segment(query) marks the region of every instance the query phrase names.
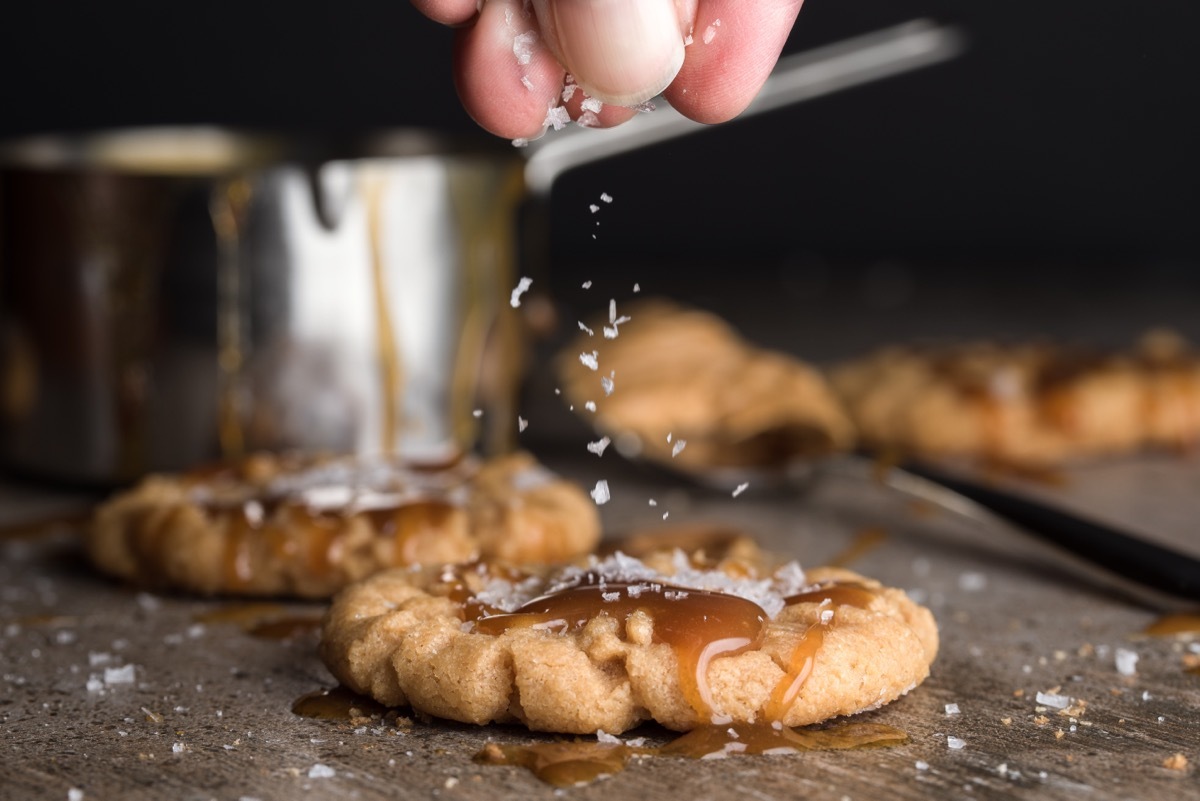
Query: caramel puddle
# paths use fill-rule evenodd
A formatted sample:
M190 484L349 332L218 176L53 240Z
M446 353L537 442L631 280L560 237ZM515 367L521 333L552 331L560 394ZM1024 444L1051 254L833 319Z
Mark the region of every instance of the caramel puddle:
M725 726L709 725L698 727L661 746L651 747L577 740L519 745L489 744L473 758L478 764L520 767L530 770L537 778L556 787L569 787L587 784L623 771L632 758L657 757L700 759L724 758L733 756L794 754L806 751L860 749L901 745L907 742L909 736L901 730L883 724L859 722L845 722L829 725L804 728L775 727L768 725L734 724Z

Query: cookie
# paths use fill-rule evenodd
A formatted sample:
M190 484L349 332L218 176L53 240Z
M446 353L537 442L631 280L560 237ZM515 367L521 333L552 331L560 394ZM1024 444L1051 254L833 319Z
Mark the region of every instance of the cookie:
M676 731L712 724L750 723L798 726L876 708L905 694L926 677L937 650L937 630L931 613L898 591L846 570L831 567L803 572L794 561L766 574L742 574L748 563L738 560L734 576L708 562L697 564L678 549L638 559L619 553L549 573L516 570L486 561L431 569L392 569L347 588L334 599L323 627L321 658L344 685L390 706L409 706L421 713L471 724L520 723L531 729L566 733L623 732L649 719Z
M176 589L208 595L327 597L351 582L393 566L494 558L516 563L555 563L589 552L600 539L598 511L583 490L549 472L525 453L484 462L471 458L440 466L404 465L392 460L259 455L230 467L184 475L153 476L98 508L87 538L87 549L95 565L105 572L146 587Z
M945 346L893 346L833 369L830 380L849 412L863 442L873 449L929 456L961 456L1014 464L1045 465L1127 452L1148 446L1190 447L1200 436L1200 358L1176 337L1162 332L1144 337L1134 349L1104 352L1060 345L973 343Z
M778 466L796 457L824 455L850 446L854 430L820 371L790 356L753 346L717 316L662 300L646 300L624 307L625 321L614 314L585 331L560 354L557 364L563 391L576 412L613 440L622 452L670 464L673 468L700 472L715 467Z

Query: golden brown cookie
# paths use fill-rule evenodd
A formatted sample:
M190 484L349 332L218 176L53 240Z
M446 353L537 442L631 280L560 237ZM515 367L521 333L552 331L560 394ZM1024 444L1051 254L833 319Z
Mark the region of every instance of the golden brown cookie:
M575 339L557 358L563 390L575 411L616 442L622 452L633 452L679 469L699 471L715 467L776 466L798 456L818 456L850 446L854 430L819 370L790 356L754 347L717 316L662 300L646 300L622 307L625 322L599 323Z
M599 517L594 504L582 490L550 473L526 453L483 462L470 458L439 466L403 465L391 460L260 455L224 469L178 476L153 476L98 508L86 544L94 563L103 571L144 586L213 594L327 597L349 583L386 568L412 564L439 564L479 558L495 558L517 563L556 563L590 551L599 540Z
M569 733L622 732L650 719L679 731L713 723L774 723L794 727L875 708L905 694L925 678L938 648L933 616L902 593L846 570L823 568L804 573L794 561L767 575L731 575L708 564L696 565L679 550L643 562L620 553L548 574L519 571L483 562L429 569L389 570L348 588L336 596L324 626L320 655L342 683L383 703L466 723L519 722L531 729Z
M1176 337L1162 332L1146 336L1133 350L1105 353L1045 344L1009 344L975 343L941 347L890 347L832 370L831 381L852 417L864 443L875 449L935 456L964 456L1017 464L1054 464L1074 459L1126 452L1146 446L1184 447L1200 438L1200 358Z

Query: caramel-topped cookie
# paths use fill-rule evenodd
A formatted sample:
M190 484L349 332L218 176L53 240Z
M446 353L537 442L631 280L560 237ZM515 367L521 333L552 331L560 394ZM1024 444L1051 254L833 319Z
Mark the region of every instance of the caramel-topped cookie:
M1200 439L1200 357L1175 335L1160 332L1145 336L1134 349L1118 351L1073 348L1062 345L973 343L941 346L893 346L833 369L831 379L866 444L878 450L934 456L963 456L1019 465L1044 465L1103 455L1124 453L1147 446L1186 447Z
M745 559L733 560L730 572L676 551L638 559L619 553L552 572L524 572L485 561L454 565L438 569L390 570L349 587L336 597L324 625L320 654L332 673L348 687L390 706L408 705L420 712L467 723L520 722L532 729L567 733L622 732L650 719L677 731L715 723L774 723L794 727L875 708L904 694L925 679L938 646L934 617L900 592L846 570L827 568L805 572L793 561L768 574L756 575Z
M94 563L106 572L147 587L179 589L204 594L327 597L349 583L390 567L493 558L515 563L556 563L590 551L599 539L599 518L594 504L581 489L551 473L525 453L488 461L466 458L442 465L403 464L394 460L303 456L255 456L230 466L178 476L153 476L98 508L86 545Z
M754 347L716 315L661 300L645 300L622 307L626 322L611 326L599 321L561 353L557 363L563 391L577 412L628 451L627 443L648 458L685 470L703 471L712 467L777 466L794 458L819 456L851 446L854 431L820 371L786 354Z

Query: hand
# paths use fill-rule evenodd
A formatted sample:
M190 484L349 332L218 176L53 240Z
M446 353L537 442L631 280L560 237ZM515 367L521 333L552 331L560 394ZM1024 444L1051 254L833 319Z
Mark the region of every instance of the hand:
M679 112L699 122L714 123L733 118L749 104L773 68L803 0L485 0L478 7L476 0L412 0L414 7L435 21L458 27L454 57L455 82L465 109L484 128L505 138L531 138L540 134L549 119L549 109L562 105L571 119L604 128L622 123L637 113L635 107L661 92ZM563 87L568 74L581 91ZM604 104L595 112L596 99Z

